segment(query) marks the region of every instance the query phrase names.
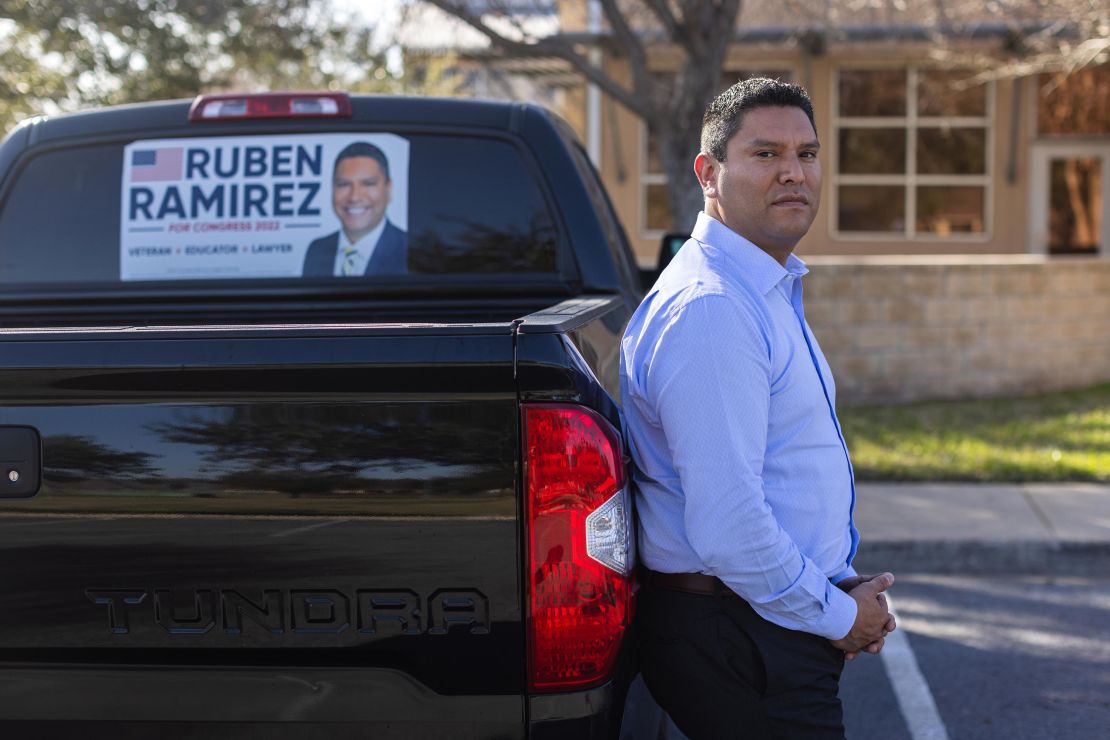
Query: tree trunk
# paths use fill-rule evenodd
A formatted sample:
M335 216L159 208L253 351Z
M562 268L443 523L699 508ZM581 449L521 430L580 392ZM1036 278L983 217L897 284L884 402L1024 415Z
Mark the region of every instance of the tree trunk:
M721 71L728 46L733 37L741 0L723 0L717 3L686 3L685 32L699 41L685 47L686 55L671 82L654 91L651 117L659 140L660 155L667 178L667 192L672 218L672 226L676 232L690 232L703 205L703 197L693 169L694 158L700 150L700 130L705 109L721 90Z
M734 37L742 0L667 0L635 3L624 0L598 0L611 32L607 39L612 49L626 59L631 83L610 75L603 66L596 66L578 45L557 35L524 41L504 35L487 22L485 16L492 10L512 19L511 6L503 0L422 0L459 19L485 36L508 58L515 56L541 57L548 55L564 60L592 83L646 122L659 138L661 159L667 179L667 193L674 231L690 232L702 205L701 191L691 169L699 147L701 119L705 108L719 91L721 69L729 43ZM673 77L663 80L648 66L648 46L637 30L645 17L665 32L667 43L680 54L681 63Z
M694 160L699 150L700 118L696 127L689 121L670 121L656 130L661 160L667 177L666 187L672 218L672 231L686 233L690 232L703 205L703 196L694 171Z

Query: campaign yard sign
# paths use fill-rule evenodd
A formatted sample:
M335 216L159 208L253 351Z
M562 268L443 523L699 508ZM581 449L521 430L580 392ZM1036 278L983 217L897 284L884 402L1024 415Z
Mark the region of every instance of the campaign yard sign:
M316 238L337 232L342 226L333 206L332 180L336 156L349 145L362 141L376 146L386 156L392 188L384 218L404 231L408 226L409 141L394 134L327 134L142 140L124 147L121 207L120 280L167 280L301 277L306 248Z

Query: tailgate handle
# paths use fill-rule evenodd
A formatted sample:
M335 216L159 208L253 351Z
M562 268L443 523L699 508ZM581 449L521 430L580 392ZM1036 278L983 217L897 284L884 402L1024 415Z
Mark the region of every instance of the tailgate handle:
M25 426L0 426L0 498L30 498L39 492L42 475L41 439L37 429Z

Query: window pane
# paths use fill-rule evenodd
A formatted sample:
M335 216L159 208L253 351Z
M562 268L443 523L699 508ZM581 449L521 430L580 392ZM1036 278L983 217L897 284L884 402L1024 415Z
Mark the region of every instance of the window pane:
M673 230L671 217L665 185L648 185L646 203L647 210L645 223L648 230L669 231Z
M629 276L634 275L636 270L635 259L628 244L627 239L596 169L590 161L587 153L581 144L576 144L570 150L577 169L585 184L591 201L598 216L608 244L610 253L617 265L625 268Z
M839 173L844 174L906 174L906 132L903 128L859 129L844 128L839 131Z
M1038 130L1040 134L1061 135L1110 134L1110 64L1079 71L1067 76L1043 74L1038 78Z
M905 188L901 186L841 186L839 190L838 217L838 227L840 231L893 232L905 232Z
M917 131L917 172L921 174L985 174L985 166L986 130L982 128L922 128Z
M1102 217L1101 206L1102 190L1100 157L1056 159L1051 161L1050 181L1049 252L1057 254L1088 254L1098 252Z
M984 217L985 189L981 187L929 186L922 186L917 189L917 206L916 227L917 231L945 236L951 234L984 232Z
M907 74L905 70L841 70L839 74L839 112L841 116L861 117L872 116L905 116L906 109Z
M918 116L986 116L986 86L981 83L969 87L965 87L971 73L955 71L929 71L920 73L918 80Z
M469 138L462 147L458 137L419 134L408 137L410 151L408 187L421 197L409 199L407 238L407 271L451 276L467 273L555 272L558 232L531 165L514 145L497 139ZM44 152L30 160L8 195L0 215L0 285L65 284L90 288L121 284L121 181L124 158L124 144L96 144ZM285 240L303 255L310 242L332 227L322 220L332 212L330 162L316 200L321 214L321 231L277 231L272 239ZM241 222L213 215L199 219L180 219L180 223L216 226ZM57 218L59 202L69 208L66 218ZM270 278L248 277L247 287ZM266 136L243 137L266 144Z
M648 140L647 143L647 154L646 173L652 173L665 174L661 159L659 144L659 139L650 126L648 126L647 131Z

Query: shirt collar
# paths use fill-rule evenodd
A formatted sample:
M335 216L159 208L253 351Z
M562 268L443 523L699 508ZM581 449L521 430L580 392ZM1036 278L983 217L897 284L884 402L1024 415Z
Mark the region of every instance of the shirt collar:
M785 267L763 250L703 211L699 214L691 236L698 241L713 247L729 261L740 276L758 290L761 294L765 294L789 276L800 278L809 272L803 261L794 254L789 255Z
M383 217L373 229L361 238L352 244L348 240L344 231L340 228L340 249L349 244L360 250L367 249L372 250L376 244L385 227L386 222L386 218Z

